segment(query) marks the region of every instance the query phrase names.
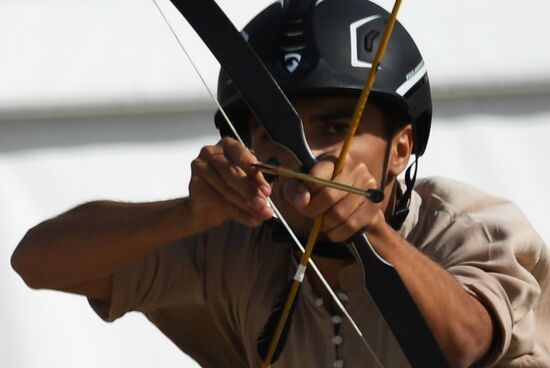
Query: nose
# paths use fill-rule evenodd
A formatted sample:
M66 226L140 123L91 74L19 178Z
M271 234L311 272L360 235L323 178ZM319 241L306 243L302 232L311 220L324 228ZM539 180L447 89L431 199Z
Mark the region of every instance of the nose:
M339 154L340 154L341 148L337 150L334 149L334 147L330 148L326 147L325 148L321 147L322 148L312 148L311 150L314 156L317 160L328 155L333 156L337 159Z

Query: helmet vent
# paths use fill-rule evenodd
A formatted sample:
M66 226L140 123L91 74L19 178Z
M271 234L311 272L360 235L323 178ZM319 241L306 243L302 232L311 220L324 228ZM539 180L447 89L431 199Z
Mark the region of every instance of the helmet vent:
M281 32L281 36L280 40L279 47L283 52L297 52L302 50L306 48L307 44L306 45L305 34L303 27L303 23L304 23L302 18L289 18L283 25Z

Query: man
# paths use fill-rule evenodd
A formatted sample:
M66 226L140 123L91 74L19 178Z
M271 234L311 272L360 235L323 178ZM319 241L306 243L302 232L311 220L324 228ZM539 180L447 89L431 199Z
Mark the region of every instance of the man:
M14 253L11 263L31 287L57 289L86 295L95 311L105 320L113 321L131 310L141 311L185 352L206 367L260 366L261 362L255 344L276 298L296 269L296 254L289 237L281 232L266 199L271 197L300 237L306 237L312 218L324 212L323 236L313 256L325 277L358 324L372 352L362 342L315 274L307 274L284 351L276 363L279 367L358 366L407 367L407 361L364 288L361 267L342 244L358 231L364 230L379 255L394 266L418 306L451 366L550 367L548 337L541 331L550 323L548 287L550 278L546 248L514 205L453 181L437 178L416 181L408 171L406 184L396 179L407 167L411 154L422 155L427 143L431 118L431 98L425 65L409 34L398 24L384 60L370 102L347 157L344 170L334 180L365 189L382 188L386 199L379 205L357 195L281 178L270 184L252 164L273 159L290 168L299 169L291 153L272 142L257 120L251 115L225 75L220 75L219 99L252 149L247 149L231 137L219 113L216 120L224 138L216 145L204 147L193 163L189 197L161 202L132 204L103 201L84 204L30 229ZM353 112L356 99L377 47L388 14L378 6L363 0L292 1L273 5L252 20L243 33L288 94L302 119L307 140L319 162L309 172L316 177L330 178Z

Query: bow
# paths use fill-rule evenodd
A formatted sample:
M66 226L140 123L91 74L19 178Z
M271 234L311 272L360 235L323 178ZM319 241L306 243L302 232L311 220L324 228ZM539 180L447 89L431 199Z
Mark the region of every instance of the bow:
M316 161L307 144L300 118L269 72L214 0L170 0L191 25L209 48L238 89L244 99L272 139L289 149L306 171L314 165ZM392 265L378 255L362 231L352 237L350 247L364 268L365 285L412 367L446 367L448 364L426 322L405 285ZM280 213L275 211L281 219Z

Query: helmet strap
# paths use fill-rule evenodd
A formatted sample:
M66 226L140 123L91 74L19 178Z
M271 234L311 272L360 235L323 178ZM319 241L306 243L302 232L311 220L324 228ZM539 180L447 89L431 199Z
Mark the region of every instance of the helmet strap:
M382 171L381 176L380 189L383 193L386 186L388 177L388 171L389 159L391 148L391 138L388 137L386 140L386 146L384 158Z
M406 218L409 213L409 207L413 188L416 180L418 164L418 156L415 155L415 159L413 163L407 168L405 175L405 179L406 189L400 198L395 209L394 213L388 221L389 225L395 230L399 230L403 224ZM414 168L414 171L411 170Z

